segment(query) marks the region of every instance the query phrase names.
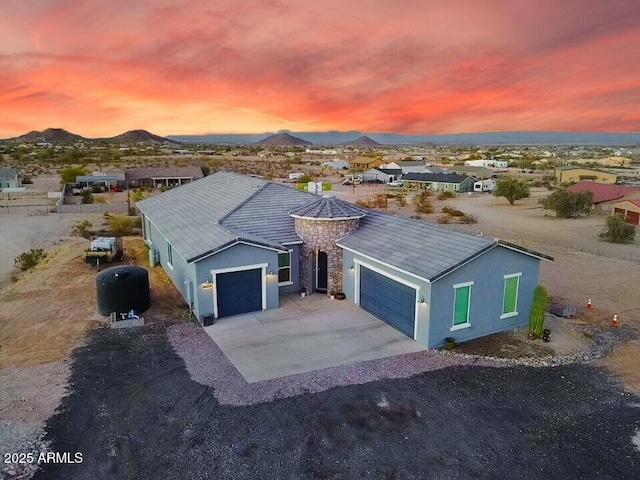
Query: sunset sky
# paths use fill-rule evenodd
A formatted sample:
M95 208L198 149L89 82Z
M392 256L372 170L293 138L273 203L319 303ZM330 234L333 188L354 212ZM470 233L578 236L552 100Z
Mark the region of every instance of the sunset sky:
M517 130L640 131L640 1L636 0L214 0L172 1L166 0L3 0L0 4L0 139L50 127L60 127L88 137L109 136L140 127L157 134L256 133L285 129L297 131L351 130L426 134Z

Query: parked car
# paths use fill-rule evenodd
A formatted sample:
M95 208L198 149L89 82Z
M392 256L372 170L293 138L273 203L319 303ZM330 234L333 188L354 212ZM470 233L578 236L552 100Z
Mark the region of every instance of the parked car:
M122 190L122 189L119 185L115 184L114 184L112 185L111 186L111 190L115 192L121 192Z
M391 187L398 187L402 186L402 182L400 181L391 181L393 182L389 182L387 185Z
M95 184L91 186L91 189L92 193L103 193L105 187L102 185Z

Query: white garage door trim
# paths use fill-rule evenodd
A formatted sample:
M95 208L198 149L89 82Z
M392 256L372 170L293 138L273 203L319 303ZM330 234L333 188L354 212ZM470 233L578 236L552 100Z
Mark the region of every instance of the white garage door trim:
M213 303L213 308L214 318L218 318L217 284L216 274L221 274L235 272L258 269L261 269L262 295L262 310L267 310L267 289L266 270L268 266L268 263L262 263L260 264L256 264L237 267L233 267L218 269L211 269L213 288L212 287Z
M355 272L354 279L355 283L354 288L354 300L356 305L360 305L360 270L361 266L373 271L390 279L414 289L416 293L415 298L416 304L420 304L420 297L421 287L404 279L391 274L386 271L368 263L362 261L358 259L354 259ZM418 320L419 316L419 309L414 307L414 334L413 339L417 341L418 335L418 328L419 324Z

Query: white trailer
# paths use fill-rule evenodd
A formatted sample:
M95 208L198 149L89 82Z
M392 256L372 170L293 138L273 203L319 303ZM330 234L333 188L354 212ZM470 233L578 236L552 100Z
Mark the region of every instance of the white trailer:
M494 179L485 179L487 180L482 180L474 182L474 192L492 192L495 188L496 184Z

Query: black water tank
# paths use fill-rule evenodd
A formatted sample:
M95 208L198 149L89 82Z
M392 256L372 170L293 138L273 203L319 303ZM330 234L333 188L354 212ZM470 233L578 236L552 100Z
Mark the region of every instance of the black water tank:
M147 310L150 306L150 295L148 273L146 269L135 266L117 266L106 269L99 273L96 278L98 311L101 315L108 316L113 312L118 313L126 313L132 310L139 314Z

